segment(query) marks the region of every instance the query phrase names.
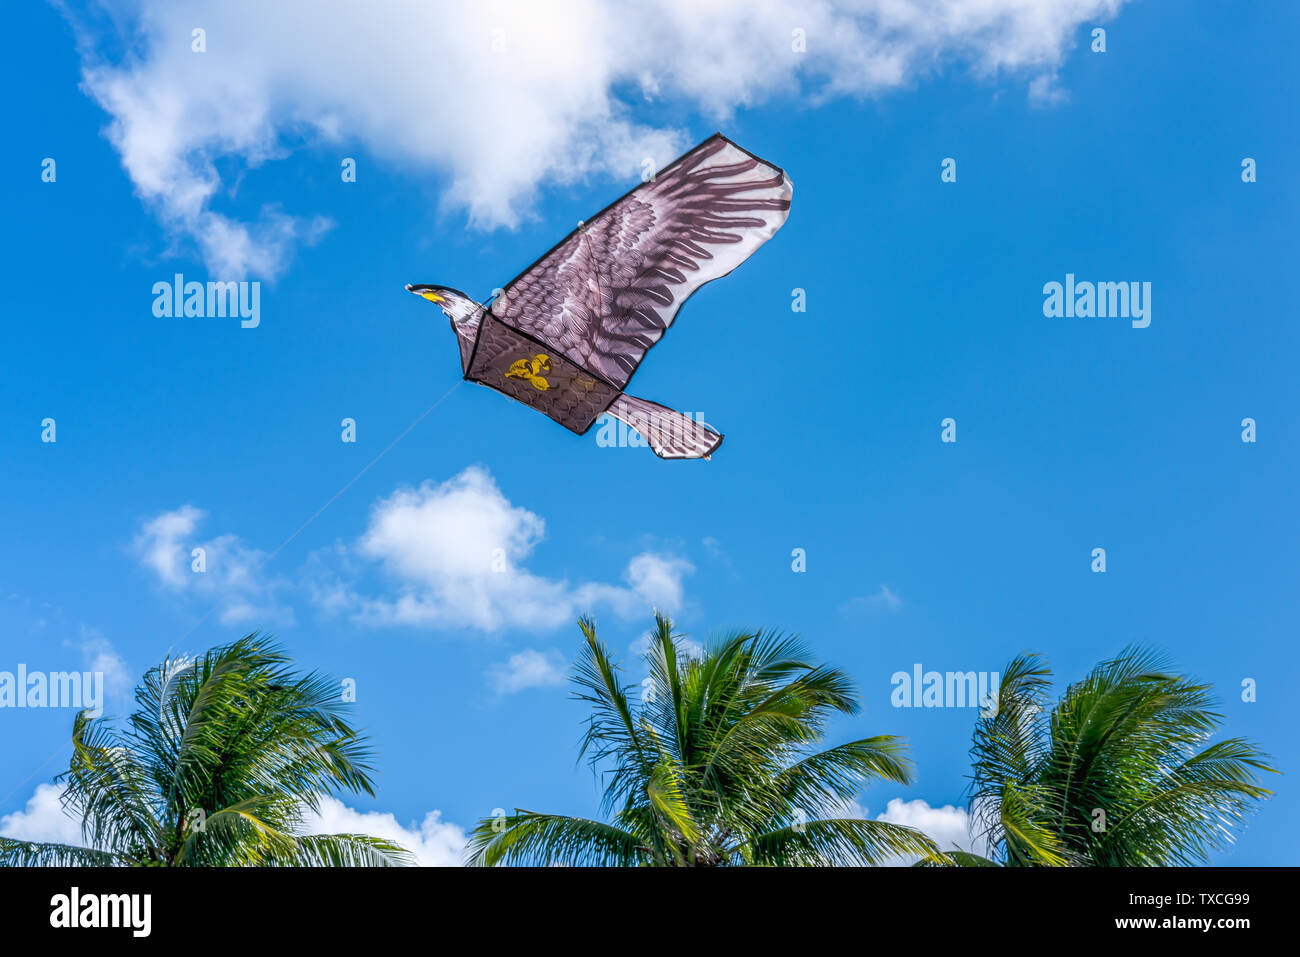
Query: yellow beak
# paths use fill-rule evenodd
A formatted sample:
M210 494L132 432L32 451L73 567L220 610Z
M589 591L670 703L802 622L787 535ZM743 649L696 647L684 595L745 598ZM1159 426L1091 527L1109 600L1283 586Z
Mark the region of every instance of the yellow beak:
M436 303L442 303L445 301L442 296L435 292L423 292L419 294L428 301Z

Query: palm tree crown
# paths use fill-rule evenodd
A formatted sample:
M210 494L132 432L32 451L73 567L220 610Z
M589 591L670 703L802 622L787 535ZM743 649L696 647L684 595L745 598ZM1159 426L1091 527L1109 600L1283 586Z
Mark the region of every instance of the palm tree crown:
M735 634L711 645L700 657L688 654L669 620L659 614L645 659L649 674L636 701L590 619L579 621L586 642L575 671L576 697L592 707L581 751L606 778L603 806L610 822L518 810L512 815L482 820L471 837L468 860L475 865L532 864L699 866L743 864L780 865L863 864L904 856L936 856L935 844L917 831L890 823L840 816L871 778L907 783L912 775L901 740L890 736L866 738L820 751L813 750L831 714L859 711L849 679L842 671L813 663L799 640L765 632Z
M135 693L137 707L124 728L81 714L74 721L71 767L58 777L65 785L63 805L83 822L84 847L0 838L0 865L234 866L239 865L388 865L409 863L409 854L393 843L364 835L301 835L306 815L317 808L320 796L345 790L373 794L368 749L362 737L345 720L339 685L317 674L295 674L285 653L263 636L255 634L211 650L198 660L170 658L147 672Z
M1008 865L1162 866L1204 863L1209 849L1226 846L1255 803L1271 793L1257 782L1257 772L1273 770L1255 744L1239 737L1208 743L1223 718L1213 710L1210 688L1170 672L1166 660L1150 651L1131 648L1095 667L1083 680L1069 687L1054 708L1047 709L1048 668L1034 655L1017 656L1004 672L996 708L979 718L972 748L971 815L994 857ZM957 863L981 863L967 854Z

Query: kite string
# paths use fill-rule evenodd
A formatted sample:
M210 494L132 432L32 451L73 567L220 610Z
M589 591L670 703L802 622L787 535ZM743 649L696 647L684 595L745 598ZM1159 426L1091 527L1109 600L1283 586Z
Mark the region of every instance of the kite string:
M254 567L250 575L256 575L330 506L348 490L417 426L452 394L463 383L463 379L458 381L413 421L355 475L337 491L305 521ZM24 786L68 746L68 742L64 742L26 777L15 786L0 802L1 808ZM167 651L169 657L177 642L183 641L195 632L222 604L218 599Z
M463 379L458 381L413 421L355 475L337 491L304 522L260 561L252 570L250 574L255 575L259 572L339 498L347 491L421 422L440 405L463 383ZM222 601L218 600L179 640L182 641L187 638L220 607ZM173 650L169 647L168 654Z
M413 421L381 451L288 537L275 548L253 571L258 571L290 543L308 526L362 477L397 444L456 390L463 383L463 379L458 381Z
M52 753L25 778L18 783L0 802L0 807L2 807L22 788L30 781L66 748L71 739L63 743Z

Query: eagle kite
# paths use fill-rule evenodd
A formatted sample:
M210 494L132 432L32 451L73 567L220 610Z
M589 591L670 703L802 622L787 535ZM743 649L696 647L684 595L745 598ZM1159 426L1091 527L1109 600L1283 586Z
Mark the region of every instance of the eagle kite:
M641 434L660 458L709 458L724 436L686 415L623 392L648 350L660 340L685 300L705 283L729 274L778 230L788 217L793 185L783 170L747 152L718 132L582 224L506 286L490 304L481 304L453 288L426 284L406 285L406 289L438 305L450 320L458 341L464 378L483 384L542 412L577 434L584 434L601 415L608 412Z

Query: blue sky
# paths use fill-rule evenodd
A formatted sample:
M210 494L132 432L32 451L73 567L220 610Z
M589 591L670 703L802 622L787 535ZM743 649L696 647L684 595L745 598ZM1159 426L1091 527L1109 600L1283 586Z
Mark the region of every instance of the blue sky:
M379 798L346 802L359 813L390 813L440 845L498 806L595 814L596 782L574 759L584 711L554 679L580 646L573 616L592 609L605 640L624 652L643 634L656 601L694 638L741 625L795 630L860 684L865 711L834 726L832 738L905 734L919 769L914 787L875 786L860 801L873 816L892 799L961 805L973 710L891 708L891 674L912 669L997 671L1019 650L1041 651L1065 680L1132 642L1155 645L1221 695L1225 733L1256 738L1285 773L1295 768L1296 589L1295 255L1294 9L1280 4L1101 3L1018 32L898 25L864 62L810 16L807 62L745 55L732 76L705 28L682 30L682 55L639 88L599 51L559 64L532 60L490 90L409 70L431 51L392 53L369 31L350 62L311 57L319 25L267 72L241 69L275 52L250 7L211 13L20 5L12 9L0 69L7 90L5 346L1 382L5 549L0 550L0 669L61 670L109 661L119 688L169 651L198 651L260 627L275 631L304 665L358 681L358 718L379 749ZM459 387L269 561L263 561L460 378L455 343L440 313L402 291L404 282L441 282L486 298L587 215L636 183L643 146L664 161L717 129L788 171L796 186L789 222L748 264L694 296L629 391L703 416L728 438L711 462L662 462L644 448L603 448L478 385ZM65 765L71 710L1 711L0 818L26 822L35 790ZM151 286L180 272L188 279L260 279L261 323L153 316ZM1043 317L1043 286L1066 277L1152 283L1152 323ZM1221 864L1294 864L1300 818L1288 772ZM510 573L487 581L472 569L494 535L512 552ZM565 43L602 29L626 43L633 26L592 26L576 4ZM460 45L501 41L500 62L519 47L485 20ZM203 55L190 51L189 22L211 22ZM788 46L791 18L754 21ZM200 582L187 566L198 545L213 563ZM357 443L339 441L343 417L356 419ZM340 181L342 158L357 159L357 182ZM956 419L957 443L939 441L943 418ZM1258 182L1241 181L1242 158L1257 160ZM1089 50L1094 26L1107 29L1105 53ZM943 158L957 160L957 182L940 182ZM1240 441L1244 417L1257 420L1258 441ZM40 441L44 418L57 420L57 443ZM1091 572L1093 548L1106 548L1106 573ZM1257 679L1257 701L1239 700L1244 678ZM56 182L41 182L42 158L56 159ZM806 549L807 572L791 571L794 548ZM791 311L793 289L806 290L807 312Z

